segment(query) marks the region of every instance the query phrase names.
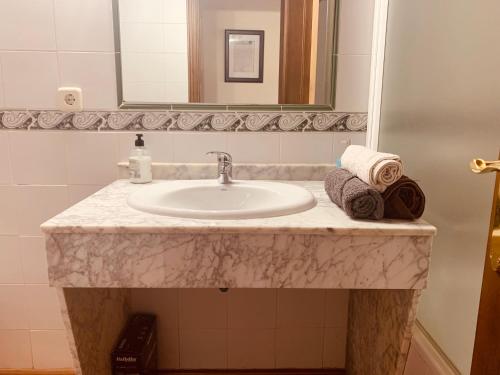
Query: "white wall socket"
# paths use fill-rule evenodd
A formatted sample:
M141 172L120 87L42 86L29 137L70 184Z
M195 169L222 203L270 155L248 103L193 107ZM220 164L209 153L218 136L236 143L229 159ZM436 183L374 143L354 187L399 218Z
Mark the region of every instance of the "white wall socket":
M58 109L62 111L68 111L66 112L75 111L83 111L83 103L82 92L81 88L73 87L59 87L57 95L57 101Z

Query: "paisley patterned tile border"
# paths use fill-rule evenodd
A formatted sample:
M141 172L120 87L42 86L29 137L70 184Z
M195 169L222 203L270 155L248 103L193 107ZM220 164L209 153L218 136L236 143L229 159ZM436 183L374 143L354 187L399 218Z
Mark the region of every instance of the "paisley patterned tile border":
M293 131L327 131L331 132L354 131L366 132L367 124L367 113L319 112L192 112L170 111L94 111L76 112L42 111L31 110L21 111L0 111L0 129L35 130L76 130L109 131L264 131L268 132Z

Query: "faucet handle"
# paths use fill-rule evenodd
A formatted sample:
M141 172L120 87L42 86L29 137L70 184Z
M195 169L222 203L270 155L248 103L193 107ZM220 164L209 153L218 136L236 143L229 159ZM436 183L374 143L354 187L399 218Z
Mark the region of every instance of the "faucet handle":
M218 178L219 183L224 184L230 184L232 180L232 158L230 154L225 152L219 151L211 151L206 153L209 155L217 155L218 163Z
M205 154L207 155L215 155L217 156L218 162L226 164L227 163L231 163L232 161L232 157L229 153L221 151L210 151Z

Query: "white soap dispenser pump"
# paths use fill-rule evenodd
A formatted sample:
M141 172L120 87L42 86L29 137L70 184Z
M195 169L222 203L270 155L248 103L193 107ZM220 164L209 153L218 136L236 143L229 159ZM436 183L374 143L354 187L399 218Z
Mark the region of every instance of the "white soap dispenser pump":
M151 155L148 149L146 149L145 144L143 139L143 134L136 134L137 138L135 141L135 147L131 150L129 158L129 170L130 182L139 184L148 183L152 181L152 162Z

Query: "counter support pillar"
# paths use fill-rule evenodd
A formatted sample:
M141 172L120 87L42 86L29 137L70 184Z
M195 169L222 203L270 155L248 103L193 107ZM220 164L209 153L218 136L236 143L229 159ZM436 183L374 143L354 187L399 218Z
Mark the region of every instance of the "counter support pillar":
M415 320L417 304L421 294L421 290L351 290L350 296L346 368L348 375L403 375L412 336L412 331Z
M74 365L77 375L111 375L110 360L111 352L122 329L126 323L129 313L128 300L129 290L116 288L58 288L60 303Z

